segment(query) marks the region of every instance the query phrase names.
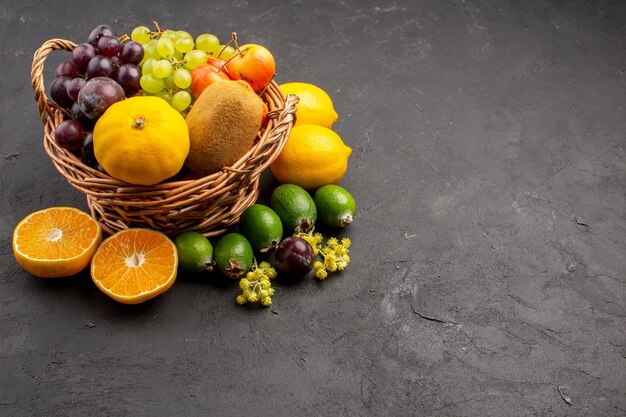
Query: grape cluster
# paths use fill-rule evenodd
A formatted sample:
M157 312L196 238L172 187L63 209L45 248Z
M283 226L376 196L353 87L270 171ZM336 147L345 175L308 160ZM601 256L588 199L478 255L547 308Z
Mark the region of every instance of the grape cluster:
M98 168L93 152L92 131L98 118L114 103L136 94L140 91L141 71L137 65L144 59L144 50L140 43L127 41L126 37L118 38L112 28L106 25L98 25L89 35L87 42L76 46L72 52L70 60L61 63L56 70L56 77L50 87L50 95L57 105L69 111L72 119L61 122L55 130L55 139L58 145L70 151L78 153L85 164Z
M184 114L192 103L193 99L191 92L192 76L190 71L201 65L206 64L209 55L219 55L226 60L236 52L230 45L220 45L219 39L215 35L206 33L198 36L195 41L188 32L181 30L161 30L155 21L156 31L151 31L147 26L137 26L131 33L131 39L142 45L145 53L143 60L140 64L142 75L140 79L141 88L149 95L153 95L163 98L176 110Z

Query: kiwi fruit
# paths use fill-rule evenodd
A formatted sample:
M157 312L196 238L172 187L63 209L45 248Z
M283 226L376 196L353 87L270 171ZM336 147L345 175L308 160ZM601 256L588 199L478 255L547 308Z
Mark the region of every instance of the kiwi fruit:
M190 144L190 150L185 164L190 170L193 175L208 175L234 163L242 157L251 147L261 126L263 110L262 100L246 82L238 80L223 80L215 82L207 87L198 98L189 112L186 119L189 130Z

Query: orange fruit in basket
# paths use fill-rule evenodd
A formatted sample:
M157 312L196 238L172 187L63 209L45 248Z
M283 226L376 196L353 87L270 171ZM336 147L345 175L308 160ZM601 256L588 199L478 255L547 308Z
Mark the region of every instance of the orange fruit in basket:
M345 145L341 138L336 133L329 129L318 125L306 124L308 125L297 125L292 129L289 137L282 151L270 166L272 173L279 182L295 184L310 191L327 184L337 183L342 179L346 172L348 164L348 159L353 150Z
M12 244L15 257L18 263L26 270L36 276L44 278L66 277L77 274L87 266L102 239L102 233L100 225L87 214L77 209L69 207L54 207L32 213L19 222L14 230Z
M175 244L165 235L154 230L135 228L121 231L104 240L96 252L91 262L91 276L93 281L98 288L116 301L126 304L138 304L153 298L167 291L172 285L176 278L178 262L178 257Z
M154 185L177 174L182 167L189 152L190 145L188 129L184 117L163 99L151 96L137 96L112 104L98 120L92 134L95 158L108 174L115 178L131 184L146 185Z

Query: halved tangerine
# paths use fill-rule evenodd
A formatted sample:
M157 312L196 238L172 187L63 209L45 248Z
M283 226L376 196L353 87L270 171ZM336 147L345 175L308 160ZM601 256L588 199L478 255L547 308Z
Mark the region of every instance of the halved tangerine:
M36 276L46 278L66 277L77 274L88 265L102 239L102 233L100 225L89 215L77 209L70 207L53 207L32 213L24 218L14 229L12 245L16 260L24 269Z
M127 304L138 304L153 298L167 291L175 281L177 272L178 258L176 247L172 241L164 234L153 230L136 228L119 231L103 241L93 257L91 264L91 277L96 286L107 295L119 302Z

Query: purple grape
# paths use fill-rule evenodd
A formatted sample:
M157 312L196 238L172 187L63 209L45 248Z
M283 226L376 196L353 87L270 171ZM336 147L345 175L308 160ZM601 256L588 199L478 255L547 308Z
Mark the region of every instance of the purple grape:
M80 123L74 120L65 120L56 127L54 135L56 143L61 147L71 151L75 151L82 148L84 139L84 131Z
M110 26L106 25L99 25L90 32L87 42L93 46L97 48L99 39L103 36L117 36L113 30Z
M129 97L135 94L140 91L141 87L140 83L140 79L142 75L141 71L136 65L127 63L119 67L116 78L116 81L121 85L125 92L125 96Z
M79 70L82 71L86 70L89 63L97 54L96 48L88 43L84 43L79 45L73 50L71 54L73 63L78 66Z
M298 237L290 237L285 239L278 245L275 256L275 265L277 270L282 274L293 279L303 277L312 269L315 257L314 251L311 245L303 239Z
M138 64L141 62L144 56L144 50L141 44L133 41L129 41L122 44L119 54L120 59L125 63Z
M71 61L65 61L60 64L57 68L55 74L57 77L64 76L71 78L76 78L79 70L77 65Z
M83 113L76 101L72 106L70 111L72 119L78 121L82 125L84 130L92 130L96 123L97 119L90 119Z
M50 86L50 95L53 100L60 106L64 108L69 108L72 104L74 100L69 97L67 93L67 87L72 80L69 77L63 76L55 78Z
M75 78L68 83L66 88L68 97L73 101L77 100L80 89L86 84L86 80L82 78Z
M115 68L113 64L110 59L102 55L98 55L92 59L89 63L87 67L87 78L103 77L107 77L112 78L115 74Z
M115 55L116 56L109 57L109 58L113 64L116 69L119 68L119 67L122 63L121 58L120 60L119 56Z
M97 48L103 56L111 57L117 55L121 48L121 44L120 39L114 36L104 35L100 37L97 43Z
M96 160L93 148L93 136L92 132L86 132L84 137L84 141L81 150L81 159L84 164L91 167L96 167L98 164L97 160Z
M98 77L88 80L80 91L78 99L78 103L82 112L88 117L92 119L96 119L106 111L106 109L116 102L123 100L125 96L123 88L115 81L109 78L103 77Z

